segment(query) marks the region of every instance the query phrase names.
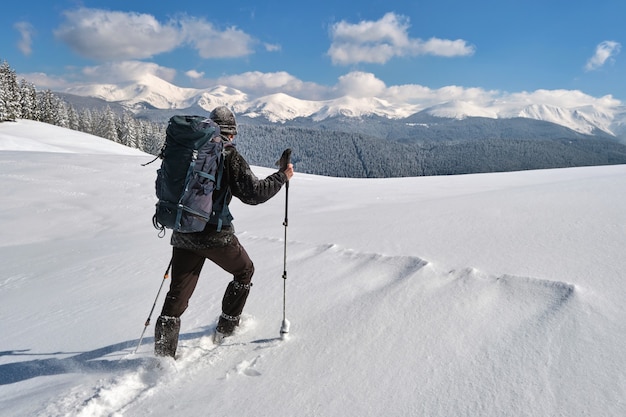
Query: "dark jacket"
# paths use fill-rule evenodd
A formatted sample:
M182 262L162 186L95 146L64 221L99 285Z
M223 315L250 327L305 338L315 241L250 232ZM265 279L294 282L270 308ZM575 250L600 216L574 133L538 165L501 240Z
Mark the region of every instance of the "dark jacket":
M222 202L229 204L233 196L237 198L246 204L255 205L263 203L278 193L287 180L287 176L282 171L278 171L261 180L256 177L247 162L234 146L225 146L224 150L225 156L222 183L221 189L213 192L214 210L221 211ZM224 246L230 243L234 235L234 229L229 221L233 218L229 216L222 225L221 231L217 232L217 220L212 217L203 231L194 233L184 233L174 232L171 239L171 244L179 248L193 250L199 250Z

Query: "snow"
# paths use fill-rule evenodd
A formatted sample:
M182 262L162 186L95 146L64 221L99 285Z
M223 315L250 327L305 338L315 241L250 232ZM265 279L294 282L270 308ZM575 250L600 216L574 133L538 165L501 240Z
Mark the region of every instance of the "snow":
M101 154L110 155L146 155L143 152L120 145L106 139L91 135L29 120L20 120L16 122L5 122L0 125L0 151L29 151L63 153Z
M0 416L296 416L626 416L626 325L624 272L626 268L626 165L457 176L390 179L342 179L296 174L289 189L289 224L287 232L287 282L283 281L284 192L261 206L232 205L239 237L255 262L254 286L238 333L217 347L210 340L229 276L207 261L188 311L183 315L179 360L171 361L152 358L152 324L136 354L132 354L163 278L170 256L169 238L159 239L152 225L156 163L142 167L152 157L101 139L34 122L0 123L0 188L3 192L0 293L1 340L0 353ZM283 283L286 287L289 339L281 340ZM152 319L154 324L166 290L162 290ZM272 172L267 168L254 168L260 177Z
M319 110L322 105L320 102L301 100L294 98L283 93L277 93L265 97L259 101L253 101L245 111L246 116L253 118L265 115L270 122L282 122L299 117L307 117Z
M452 101L446 102L431 107L425 110L426 113L436 117L457 119L460 120L470 117L499 118L495 110L477 105L476 104L457 100Z
M482 117L506 119L520 117L546 121L564 126L580 133L589 134L598 129L623 140L626 107L609 95L598 98L591 97L577 90L540 90L513 94L488 92L473 88L467 90L454 86L449 86L433 91L420 86L415 86L419 92L413 99L400 99L392 90L405 91L400 96L410 95L411 86L395 87L377 97L368 95L356 97L348 95L317 101L293 97L281 92L255 97L234 88L220 85L204 89L182 88L154 75L144 75L130 82L119 85L109 84L89 84L70 87L64 92L84 96L90 96L113 102L120 102L131 109L138 103L147 103L158 109L184 109L196 104L209 111L219 105L226 105L238 113L254 118L262 116L272 122L283 123L301 117L318 121L337 116L360 118L366 116L375 115L392 119L404 118L423 110L434 116L461 120L470 117ZM357 73L348 79L363 77L370 79L369 74ZM378 87L383 83L379 80L373 80ZM362 82L356 82L362 88Z

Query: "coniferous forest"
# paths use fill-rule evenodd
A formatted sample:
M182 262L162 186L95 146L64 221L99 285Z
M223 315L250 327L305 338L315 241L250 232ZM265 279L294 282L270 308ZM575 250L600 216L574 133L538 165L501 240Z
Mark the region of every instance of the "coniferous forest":
M275 126L241 125L237 146L251 164L271 167L285 147L293 148L293 160L299 172L342 177L370 178L441 175L511 171L579 166L621 164L626 163L626 146L614 141L583 138L537 139L527 138L513 139L495 138L464 140L423 140L403 141L366 136L362 134Z
M285 148L293 148L292 158L298 172L340 177L371 178L464 174L626 163L626 146L612 137L583 135L559 126L543 122L517 119L498 121L476 118L461 125L458 121L442 119L427 129L419 127L425 123L413 123L417 127L409 129L378 120L334 121L319 123L308 121L295 122L290 125L264 123L240 116L236 143L239 150L252 165L272 167ZM162 117L136 115L118 105L91 106L83 103L78 110L67 100L49 90L37 91L35 86L23 79L18 81L14 70L5 61L0 67L0 122L10 122L19 119L31 119L95 135L156 155L164 142L168 116L164 112Z

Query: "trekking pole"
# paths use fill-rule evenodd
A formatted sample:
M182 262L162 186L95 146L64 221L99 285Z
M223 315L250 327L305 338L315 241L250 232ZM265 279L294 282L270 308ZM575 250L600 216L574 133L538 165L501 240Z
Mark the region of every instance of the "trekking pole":
M132 354L136 353L140 346L144 337L147 327L150 325L151 317L155 308L156 304L164 283L169 276L169 272L172 264L172 259L171 259L167 268L160 286L156 297L151 309L148 317L146 321L138 343L135 349Z
M282 279L283 277L283 317L280 331L281 339L285 340L288 336L290 324L286 317L286 293L287 271L287 238L288 216L288 202L289 180L285 184L285 217L283 222L284 230L284 265ZM281 168L286 168L290 162L291 154L291 149L286 149L283 153L280 161L281 163Z

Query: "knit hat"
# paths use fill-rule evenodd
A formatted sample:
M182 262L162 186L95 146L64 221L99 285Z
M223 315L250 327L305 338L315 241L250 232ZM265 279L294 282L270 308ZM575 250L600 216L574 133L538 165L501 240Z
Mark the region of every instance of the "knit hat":
M220 132L225 135L237 135L237 131L236 122L235 116L232 111L225 106L219 106L212 111L209 116L211 120L218 124L220 128Z

